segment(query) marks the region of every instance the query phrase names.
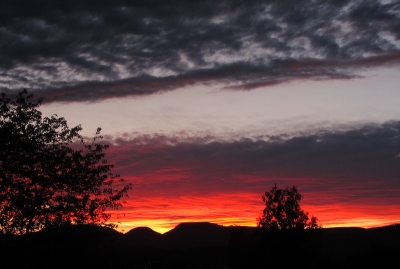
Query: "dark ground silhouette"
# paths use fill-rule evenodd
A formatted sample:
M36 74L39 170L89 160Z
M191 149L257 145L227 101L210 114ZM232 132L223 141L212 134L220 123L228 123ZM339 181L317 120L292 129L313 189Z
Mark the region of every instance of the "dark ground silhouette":
M379 268L399 264L400 242L400 225L395 225L372 229L352 228L333 228L313 230L290 231L259 229L251 227L225 227L208 223L188 223L180 225L163 235L144 227L134 229L123 235L113 229L86 225L46 229L39 232L21 236L5 235L0 236L0 252L1 268L145 268L264 268L274 266L281 268L291 268L295 266L310 268L357 268L377 266Z

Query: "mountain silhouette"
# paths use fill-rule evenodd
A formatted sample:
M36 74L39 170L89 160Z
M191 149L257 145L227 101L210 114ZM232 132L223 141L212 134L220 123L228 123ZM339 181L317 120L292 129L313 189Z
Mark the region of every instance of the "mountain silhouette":
M101 244L111 244L118 243L124 236L123 234L111 228L92 225L73 225L69 226L65 226L56 228L47 228L40 231L36 233L29 234L28 237L31 237L31 240L49 243L57 243L62 242L65 244L74 244L78 242L83 242Z
M167 232L163 235L166 245L170 247L188 248L193 247L224 247L228 245L230 238L230 232L228 227L220 226L221 225L205 222L195 222L191 223L183 223L178 225L173 229Z
M228 246L230 239L230 232L228 227L220 226L221 225L205 222L194 222L190 223L183 223L178 225L174 228L164 234L158 233L147 227L141 227L135 228L123 235L123 243L128 246L137 247L170 248L180 248L213 247L224 247Z
M125 244L136 247L164 247L163 239L163 235L147 227L138 227L128 231L125 235L124 233L123 240L124 244Z
M346 254L354 252L362 252L377 246L383 246L391 248L400 248L400 224L392 225L381 227L367 229L354 227L338 228L324 228L321 238L321 250L323 254Z
M274 235L282 233L270 230L265 233L260 232L260 228L237 226L226 227L211 223L198 222L180 224L165 234L160 234L147 227L134 228L125 234L120 233L110 228L101 227L90 225L80 225L45 229L41 231L21 236L5 235L0 235L0 248L1 268L146 268L246 268L250 266L254 268L261 268L265 265L265 261L287 262L292 261L292 265L297 261L287 247L282 247L282 238ZM298 256L308 261L308 268L351 268L390 267L390 263L400 254L400 224L382 227L369 229L359 228L324 228L320 230L317 248L310 253L298 248L308 256ZM284 238L284 242L290 242L291 236ZM272 235L266 237L262 235Z

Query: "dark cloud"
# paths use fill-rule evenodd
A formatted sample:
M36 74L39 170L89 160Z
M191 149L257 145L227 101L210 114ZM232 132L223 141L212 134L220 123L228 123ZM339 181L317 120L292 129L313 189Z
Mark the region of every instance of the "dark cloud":
M249 89L281 83L297 79L335 79L352 78L360 68L372 67L399 61L400 17L400 4L394 0L386 3L379 1L284 1L179 1L70 1L63 3L52 1L2 1L0 13L0 90L13 91L27 88L40 93L51 101L92 101L122 96L148 94L170 90L196 83L224 83L227 89Z
M400 187L400 122L390 122L382 125L366 125L361 128L345 131L321 132L289 138L285 135L272 137L268 140L260 140L244 139L232 141L220 141L212 137L182 139L178 137L156 136L141 136L131 140L119 139L113 140L117 145L110 147L110 156L120 174L130 178L141 178L139 189L141 185L153 186L149 188L175 194L188 191L204 194L209 193L244 191L252 192L272 186L273 182L301 185L305 190L322 193L330 192L340 196L343 189L348 190L346 195L355 196L361 199L367 192L370 197L381 197L382 192L386 191L386 198L397 197L396 192Z

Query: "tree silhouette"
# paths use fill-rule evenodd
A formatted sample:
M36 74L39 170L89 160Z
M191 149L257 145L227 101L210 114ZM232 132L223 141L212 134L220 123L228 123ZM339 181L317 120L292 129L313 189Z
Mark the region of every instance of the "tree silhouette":
M302 196L294 185L292 188L287 187L286 189L279 189L275 184L270 191L265 193L262 198L266 206L261 217L257 219L258 227L280 229L284 230L289 229L311 229L318 228L317 222L317 218L313 216L309 219L308 213L301 210L299 203L302 198Z
M131 183L121 187L120 183L125 180L110 172L114 165L106 163L104 150L109 146L99 142L101 129L98 128L91 144L86 144L84 139L79 133L82 129L80 125L69 128L65 119L56 115L42 118L42 113L36 109L42 104L42 100L32 101L33 97L24 90L18 94L15 100L11 100L3 92L0 98L0 233L7 234L23 234L49 227L77 224L91 224L112 227L117 225L105 223L111 216L105 211L110 208L116 209L121 207L120 198L127 196L127 192L131 187ZM112 188L114 184L119 184L121 189Z

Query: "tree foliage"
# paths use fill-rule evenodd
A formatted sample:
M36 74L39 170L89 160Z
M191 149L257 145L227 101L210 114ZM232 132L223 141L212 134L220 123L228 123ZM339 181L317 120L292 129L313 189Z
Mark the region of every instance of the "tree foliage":
M266 206L263 211L263 215L258 219L258 227L267 228L280 229L284 230L289 229L311 229L318 228L317 222L317 218L313 216L310 219L308 213L301 210L299 202L303 198L295 186L284 189L279 189L275 184L269 192L266 191L262 198Z
M106 224L110 217L106 209L116 209L122 206L120 199L127 196L127 191L131 188L130 184L120 184L125 180L110 172L114 164L108 164L104 152L109 146L98 142L102 138L99 127L92 142L88 144L79 133L82 129L80 125L69 128L65 119L56 115L44 118L39 110L42 100L32 101L34 97L25 90L17 95L16 99L12 100L3 93L0 98L0 233L7 234L23 234L49 227L77 224L91 224L114 227L114 224ZM116 183L121 189L114 188Z

